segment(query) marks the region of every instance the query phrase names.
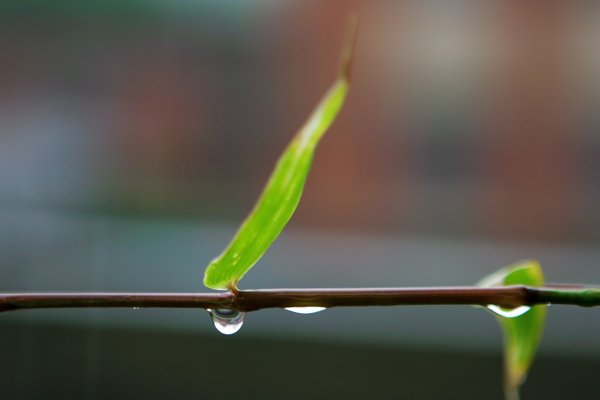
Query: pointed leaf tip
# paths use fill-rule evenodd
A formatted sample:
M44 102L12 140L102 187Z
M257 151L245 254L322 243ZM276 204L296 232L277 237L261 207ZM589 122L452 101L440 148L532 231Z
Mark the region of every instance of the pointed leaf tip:
M344 102L348 89L349 83L348 79L351 67L356 29L356 22L352 22L346 39L338 77L280 157L264 190L250 214L243 223L230 244L218 257L211 261L205 272L204 281L205 286L215 289L228 289L233 290L244 275L262 256L277 237L293 214L299 202L312 161L314 151L320 139L334 121Z
M351 77L352 68L358 28L358 23L359 19L357 14L352 14L349 21L344 42L340 59L339 72L339 76L349 82Z
M524 382L535 357L536 352L543 333L547 311L547 307L543 305L532 306L529 311L519 316L512 318L497 317L504 333L504 368L505 372L504 383L505 396L507 400L519 400L518 392L520 387ZM479 282L478 286L504 286L511 285L544 286L545 280L540 264L534 260L526 260L501 269L490 275Z

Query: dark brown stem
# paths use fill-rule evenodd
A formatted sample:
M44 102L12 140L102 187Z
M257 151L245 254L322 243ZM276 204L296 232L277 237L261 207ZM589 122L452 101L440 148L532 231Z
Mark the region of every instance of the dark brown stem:
M292 289L254 290L214 293L26 293L0 294L0 312L23 309L62 308L203 308L235 309L241 311L252 311L269 308L306 307L347 307L421 305L483 305L494 304L508 308L512 308L523 305L548 304L548 303L578 305L587 307L600 305L600 289L580 286L552 286L533 288L522 286L493 287L489 288L475 287L384 288L350 289Z

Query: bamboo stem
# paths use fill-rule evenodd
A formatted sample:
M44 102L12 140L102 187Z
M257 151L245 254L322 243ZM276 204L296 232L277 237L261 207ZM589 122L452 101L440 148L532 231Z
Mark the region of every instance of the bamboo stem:
M0 312L27 309L62 308L208 308L233 309L246 312L269 308L306 307L353 307L419 305L486 305L493 304L508 308L513 308L523 305L550 304L562 304L589 307L600 305L600 289L594 287L557 285L550 285L536 288L523 286L487 287L432 287L410 288L367 288L345 289L280 289L232 291L207 293L20 293L0 294Z

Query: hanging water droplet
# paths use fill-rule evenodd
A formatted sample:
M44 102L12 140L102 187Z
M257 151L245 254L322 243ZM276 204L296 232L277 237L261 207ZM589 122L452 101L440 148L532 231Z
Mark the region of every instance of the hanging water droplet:
M230 335L235 333L240 330L242 326L244 321L245 313L236 310L226 309L206 309L210 314L216 328L220 332L226 335Z
M311 314L316 313L322 311L326 309L325 307L288 307L290 308L285 308L285 310L300 314Z
M494 305L488 305L487 308L494 313L503 317L509 318L513 318L524 314L532 308L528 306L520 306L516 308L512 309L504 309L498 306Z
M138 310L140 308L138 307L133 307L134 310Z

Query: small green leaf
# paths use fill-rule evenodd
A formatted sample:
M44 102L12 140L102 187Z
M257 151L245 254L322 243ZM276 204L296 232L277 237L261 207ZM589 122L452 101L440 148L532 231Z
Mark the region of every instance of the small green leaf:
M293 214L300 199L316 146L341 109L348 90L356 27L356 19L353 19L345 43L338 76L336 80L281 156L262 194L254 208L242 225L230 244L218 257L211 261L205 272L204 283L207 287L215 289L233 289L244 275L261 257L283 229Z
M544 329L547 310L547 305L536 305L524 314L513 318L497 317L504 333L504 367L505 371L504 384L506 400L515 400L519 398L518 390L525 380L532 364ZM535 287L544 285L545 281L540 264L533 260L527 260L506 267L488 276L478 283L479 286L499 286L522 285Z

